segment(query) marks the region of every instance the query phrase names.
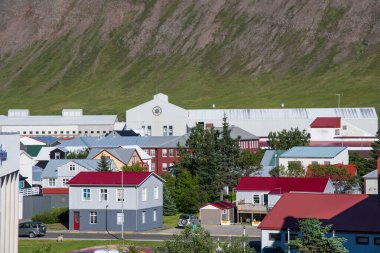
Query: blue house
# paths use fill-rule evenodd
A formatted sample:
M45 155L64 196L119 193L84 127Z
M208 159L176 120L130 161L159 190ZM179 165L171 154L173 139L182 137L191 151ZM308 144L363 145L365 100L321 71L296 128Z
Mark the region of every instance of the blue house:
M163 222L162 218L163 214L163 186L164 180L153 172L81 172L67 183L69 186L69 230L76 230L118 231L143 231L162 227Z

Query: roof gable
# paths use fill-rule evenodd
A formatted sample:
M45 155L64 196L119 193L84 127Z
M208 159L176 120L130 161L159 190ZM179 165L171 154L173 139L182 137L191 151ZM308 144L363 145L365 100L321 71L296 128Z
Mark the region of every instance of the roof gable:
M329 178L302 178L280 177L241 177L236 188L237 191L265 191L274 192L278 191L282 193L289 192L324 192L328 183Z
M310 127L313 128L340 128L341 126L341 118L339 117L318 117L311 123Z

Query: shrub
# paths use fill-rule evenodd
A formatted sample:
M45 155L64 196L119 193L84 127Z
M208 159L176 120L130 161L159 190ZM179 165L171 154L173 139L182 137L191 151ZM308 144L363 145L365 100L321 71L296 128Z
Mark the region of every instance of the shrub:
M35 215L32 218L33 221L40 221L47 224L58 223L66 224L68 222L69 216L69 209L67 208L53 208L48 212L46 212Z

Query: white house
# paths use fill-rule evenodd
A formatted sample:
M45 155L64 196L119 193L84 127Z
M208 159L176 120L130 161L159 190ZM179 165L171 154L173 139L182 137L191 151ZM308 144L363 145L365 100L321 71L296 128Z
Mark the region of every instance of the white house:
M279 165L284 166L287 170L289 163L297 163L301 164L305 171L309 165L314 165L318 164L320 165L339 164L343 164L345 165L349 163L349 158L348 149L345 147L320 147L302 146L298 146L292 148L280 155L279 160Z
M0 252L13 253L18 253L18 229L19 207L19 195L18 191L19 183L20 149L20 139L19 134L11 133L0 133Z
M127 231L143 231L162 227L163 205L163 186L164 180L152 172L82 172L68 182L70 186L69 201L70 219L69 226L70 230L76 230Z
M29 184L32 185L33 181L32 170L33 166L37 163L29 154L24 151L21 151L20 154L20 168L19 172L22 176L27 177L26 182L27 180Z
M380 171L380 157L377 161L377 170L375 170L363 176L364 180L364 186L365 194L378 194L378 179Z
M261 220L277 202L284 193L293 192L327 193L334 193L334 188L329 178L302 178L280 177L241 177L236 188L237 214L238 220L239 222L256 219L257 220Z
M283 195L271 211L260 224L258 228L261 229L261 237L262 247L271 246L278 246L287 251L286 243L291 239L301 236L298 225L298 220L308 218L316 218L322 221L323 225L332 225L332 231L326 235L345 238L347 241L342 245L350 252L373 253L380 251L380 203L377 195L351 194L327 194L305 193L288 193Z

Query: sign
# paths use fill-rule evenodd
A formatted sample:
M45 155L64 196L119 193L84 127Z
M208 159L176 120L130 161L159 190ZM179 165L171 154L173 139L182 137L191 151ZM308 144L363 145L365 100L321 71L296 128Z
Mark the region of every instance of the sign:
M0 166L2 166L3 161L6 161L7 159L7 153L4 149L3 151L2 145L0 145Z

